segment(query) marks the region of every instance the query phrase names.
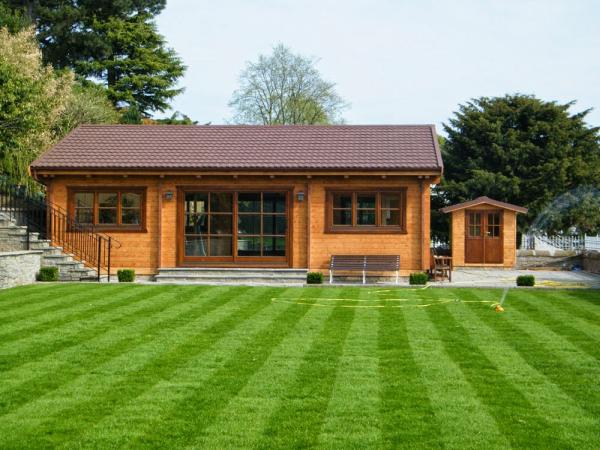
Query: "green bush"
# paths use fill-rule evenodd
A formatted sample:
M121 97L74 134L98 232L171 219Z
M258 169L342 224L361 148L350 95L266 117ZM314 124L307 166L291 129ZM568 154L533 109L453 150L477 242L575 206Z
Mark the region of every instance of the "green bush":
M535 284L535 277L532 275L521 275L517 277L516 282L517 286L534 286Z
M429 278L428 274L424 272L414 272L416 273L411 273L409 276L409 284L412 285L424 285L428 282Z
M131 269L122 269L117 271L118 281L121 282L133 282L135 279L135 270Z
M49 282L58 281L59 275L58 267L41 267L37 277L38 281Z
M309 272L307 275L307 284L322 284L323 282L323 274L320 272Z

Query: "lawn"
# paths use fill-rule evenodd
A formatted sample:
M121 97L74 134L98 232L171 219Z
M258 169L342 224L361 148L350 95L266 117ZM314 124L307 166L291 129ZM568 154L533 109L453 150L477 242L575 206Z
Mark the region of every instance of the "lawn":
M336 448L446 447L453 448L597 448L600 438L600 291L509 290L502 314L490 307L501 298L502 290L486 289L290 288L66 284L36 285L0 291L0 447L5 448L279 448L307 447Z

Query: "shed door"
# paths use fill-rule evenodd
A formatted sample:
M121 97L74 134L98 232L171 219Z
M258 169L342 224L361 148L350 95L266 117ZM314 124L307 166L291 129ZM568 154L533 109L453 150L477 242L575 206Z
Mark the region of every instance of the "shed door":
M502 210L467 210L465 218L465 262L472 264L499 264L503 262L503 235Z

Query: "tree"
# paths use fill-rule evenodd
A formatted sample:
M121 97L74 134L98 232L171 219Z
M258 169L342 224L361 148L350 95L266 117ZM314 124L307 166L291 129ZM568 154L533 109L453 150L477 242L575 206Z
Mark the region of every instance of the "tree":
M117 123L119 119L119 115L108 99L104 88L90 82L81 83L76 81L73 85L71 91L66 100L66 104L62 113L56 124L55 132L58 137L62 137L81 124L106 124Z
M16 33L26 28L30 25L30 22L23 12L19 10L14 10L4 5L0 4L0 28L7 28L10 33Z
M11 34L5 28L0 30L0 173L8 177L15 183L33 186L33 181L28 175L28 167L35 158L78 125L85 123L113 123L117 121L118 114L106 97L104 89L92 83L80 83L76 81L73 73L68 70L55 71L50 65L44 65L33 28Z
M445 170L442 184L436 188L436 201L442 205L468 200L482 195L528 207L528 215L520 219L520 230L524 229L557 197L580 186L600 187L600 156L599 127L589 127L584 120L589 110L573 114L569 112L574 103L561 104L543 101L532 96L517 94L491 98L482 97L460 105L459 109L444 127L447 137L443 145L443 155ZM552 220L552 229L565 229L577 224L579 219L586 221L586 229L600 229L600 221L591 227L588 218L566 214L559 220Z
M7 176L15 182L22 184L34 183L28 176L28 167L34 158L56 141L57 137L58 122L68 103L74 78L71 72L56 73L51 67L43 64L33 28L12 34L4 27L0 32L0 172Z
M269 56L260 55L257 62L250 62L240 76L240 87L234 92L229 105L235 110L234 121L238 123L263 124L310 124L333 123L341 121L340 113L348 106L335 91L335 83L324 81L315 66L317 60L292 53L290 49L280 44L273 48L273 54Z
M173 50L167 47L164 37L158 33L153 19L165 7L165 0L27 0L0 0L0 2L24 13L35 25L45 61L57 68L71 68L80 76L102 81L107 88L109 97L116 107L125 108L135 104L143 115L147 116L154 111L164 111L168 106L168 101L183 90L175 86L179 78L183 75L185 68L180 59Z

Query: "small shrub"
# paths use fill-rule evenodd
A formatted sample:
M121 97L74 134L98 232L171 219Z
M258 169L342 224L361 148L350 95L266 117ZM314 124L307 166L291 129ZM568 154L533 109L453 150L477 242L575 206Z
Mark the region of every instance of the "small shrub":
M517 277L516 282L517 286L534 286L535 284L535 277L532 275L521 275Z
M409 276L409 284L412 285L425 285L429 279L429 277L427 273L423 272L414 272L416 273L411 273Z
M320 272L309 272L307 275L307 284L322 284L323 282L323 274Z
M122 269L117 271L118 281L121 282L133 282L135 279L135 270L131 269Z
M58 281L59 275L58 267L41 267L37 277L38 281L49 282Z

